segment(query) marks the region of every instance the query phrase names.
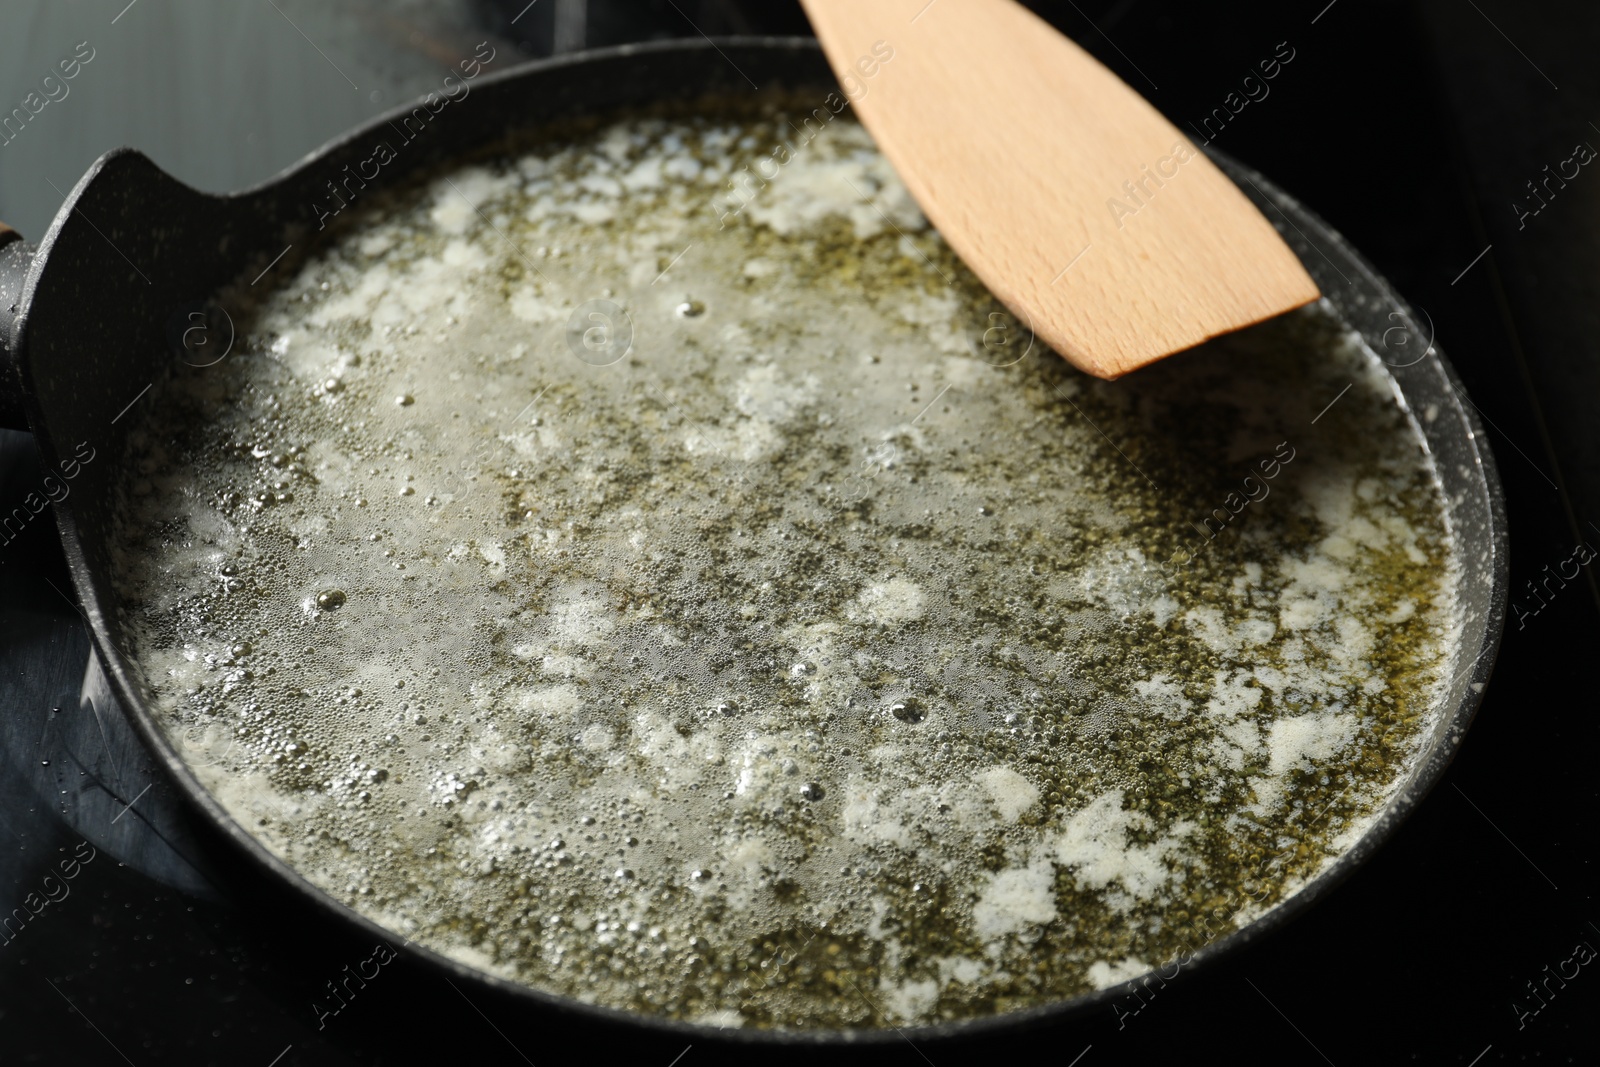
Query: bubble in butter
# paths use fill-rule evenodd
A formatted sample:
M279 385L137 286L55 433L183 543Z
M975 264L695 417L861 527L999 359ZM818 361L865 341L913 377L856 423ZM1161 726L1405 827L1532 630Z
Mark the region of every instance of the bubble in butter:
M726 1027L899 1028L1023 1009L1117 983L1211 941L1282 901L1357 838L1408 771L1442 692L1456 622L1454 549L1430 458L1377 360L1324 304L1111 383L1089 380L1031 341L928 227L864 131L846 118L769 102L754 110L681 112L566 128L365 202L252 309L246 284L220 296L242 324L234 353L210 367L173 366L129 441L115 570L127 643L164 728L237 822L324 891L402 937L501 976L592 1004Z

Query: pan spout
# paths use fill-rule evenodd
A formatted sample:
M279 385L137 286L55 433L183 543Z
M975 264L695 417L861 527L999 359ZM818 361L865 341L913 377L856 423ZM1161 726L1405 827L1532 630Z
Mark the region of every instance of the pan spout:
M22 306L24 282L34 256L34 246L22 240L20 234L0 222L0 428L27 429L21 380L14 354L16 350L12 341L13 326Z

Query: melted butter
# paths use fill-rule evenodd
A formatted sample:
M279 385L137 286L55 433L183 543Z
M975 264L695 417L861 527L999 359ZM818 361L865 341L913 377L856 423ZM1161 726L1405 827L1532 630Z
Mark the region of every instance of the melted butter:
M1318 306L1109 384L1084 377L1029 341L927 227L862 129L838 117L816 135L772 113L650 118L569 129L378 201L241 320L236 355L208 369L175 368L132 438L117 577L128 641L168 732L237 820L324 890L406 938L544 990L614 1007L730 1026L897 1026L1007 1011L1113 984L1234 928L1290 894L1360 832L1406 771L1447 674L1455 567L1436 477L1376 358ZM792 159L732 200L727 180L783 140Z

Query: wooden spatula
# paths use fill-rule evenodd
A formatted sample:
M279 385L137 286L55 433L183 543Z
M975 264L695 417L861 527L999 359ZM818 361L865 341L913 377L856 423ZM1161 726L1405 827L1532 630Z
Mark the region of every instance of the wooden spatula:
M1240 190L1151 105L1079 47L1011 0L801 0L825 51L856 111L929 219L990 290L1046 343L1082 370L1109 380L1183 349L1316 300L1320 292L1297 258Z

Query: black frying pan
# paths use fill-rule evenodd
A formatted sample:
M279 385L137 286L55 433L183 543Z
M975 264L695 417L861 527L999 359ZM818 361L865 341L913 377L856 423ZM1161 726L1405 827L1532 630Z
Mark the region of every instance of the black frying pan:
M200 361L172 341L191 327L226 329L199 312L205 297L239 276L262 269L291 241L298 256L317 242L329 183L362 163L408 107L337 140L262 187L231 196L204 195L177 182L136 151L121 148L100 158L77 184L37 247L0 225L0 354L13 370L0 370L0 425L33 429L49 479L0 525L6 536L52 504L71 576L104 668L135 727L189 799L245 855L339 921L378 937L393 936L326 896L237 825L195 777L157 723L130 665L116 617L109 573L113 461L134 418L126 418L169 359ZM1463 566L1458 597L1465 621L1454 655L1453 680L1413 770L1364 837L1300 891L1246 927L1198 951L1186 971L1228 952L1313 904L1370 857L1443 774L1477 708L1502 631L1508 586L1506 520L1502 492L1480 427L1453 371L1431 343L1431 331L1335 232L1259 175L1218 154L1216 160L1272 220L1342 316L1388 362L1399 394L1412 410L1437 461ZM431 166L487 146L514 129L565 117L715 91L749 92L741 69L784 87L832 90L835 84L813 41L737 39L630 46L545 61L474 81L471 94L429 124L373 181L396 186ZM414 947L414 954L464 981L490 986L529 1005L564 1009L705 1036L706 1028L583 1006L494 977ZM916 1038L981 1031L1106 1008L1125 986L1003 1016L908 1030ZM724 1036L793 1041L902 1040L904 1032L719 1032Z

